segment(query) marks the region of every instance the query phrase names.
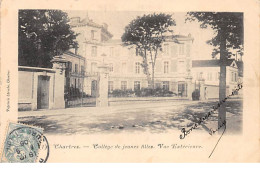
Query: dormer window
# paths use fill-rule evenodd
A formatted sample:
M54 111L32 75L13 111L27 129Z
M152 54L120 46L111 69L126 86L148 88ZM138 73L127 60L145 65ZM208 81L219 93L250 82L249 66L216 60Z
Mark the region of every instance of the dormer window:
M165 56L168 56L169 54L169 44L164 44L164 48L163 48Z
M91 30L91 40L95 40L95 35L96 31L95 30Z
M110 57L113 57L114 55L114 47L110 47Z
M180 55L184 55L184 44L179 44L179 53Z

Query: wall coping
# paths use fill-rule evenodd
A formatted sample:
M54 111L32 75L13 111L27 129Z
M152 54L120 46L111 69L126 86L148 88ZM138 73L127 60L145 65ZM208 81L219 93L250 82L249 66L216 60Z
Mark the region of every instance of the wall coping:
M23 66L18 66L18 71L27 71L40 72L44 72L44 71L52 73L56 73L56 70L48 68L33 67Z

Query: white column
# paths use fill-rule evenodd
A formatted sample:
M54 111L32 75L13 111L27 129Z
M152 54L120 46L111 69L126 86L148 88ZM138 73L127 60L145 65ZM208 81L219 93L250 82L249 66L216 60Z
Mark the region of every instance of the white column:
M53 108L56 109L61 109L65 108L64 92L65 80L65 63L66 63L65 59L59 56L55 56L52 61L53 65L53 68L56 72L54 76L54 99Z
M187 78L186 76L187 88L187 98L190 100L192 100L193 84L192 86L192 76L188 76Z
M107 107L108 105L108 67L105 65L103 65L98 67L99 73L98 87L97 98L97 104L96 102L97 107Z
M205 100L204 93L205 95L205 89L204 84L205 86L205 80L203 79L201 80L200 81L200 100Z

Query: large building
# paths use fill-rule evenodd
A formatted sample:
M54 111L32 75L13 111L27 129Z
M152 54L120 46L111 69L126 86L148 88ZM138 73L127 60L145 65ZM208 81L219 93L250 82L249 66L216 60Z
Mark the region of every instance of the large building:
M146 76L143 72L142 63L142 58L134 48L123 46L121 40L112 39L112 35L108 30L107 24L100 25L95 23L87 17L81 20L79 17L71 18L71 25L73 30L77 33L79 33L77 40L79 44L79 48L75 52L79 55L83 56L86 60L85 65L85 80L84 91L88 94L93 95L96 88L97 80L98 80L97 67L102 64L107 64L109 67L109 80L108 85L109 91L117 89L125 90L130 89L135 90L148 87L148 82ZM191 65L192 61L191 50L193 39L190 34L187 36L177 35L166 36L166 40L162 46L162 50L158 54L155 66L155 87L163 88L185 97L187 94L187 86L186 79L189 75L191 71Z
M193 83L196 84L197 88L201 82L203 80L205 91L206 93L207 91L207 98L218 98L219 94L219 88L220 68L220 60L193 60L192 63L192 71ZM237 61L234 59L228 59L226 63L225 62L226 68L226 92L227 94L231 94L235 89L237 85L239 80L241 81L242 79L242 75L241 71L242 67L241 61Z

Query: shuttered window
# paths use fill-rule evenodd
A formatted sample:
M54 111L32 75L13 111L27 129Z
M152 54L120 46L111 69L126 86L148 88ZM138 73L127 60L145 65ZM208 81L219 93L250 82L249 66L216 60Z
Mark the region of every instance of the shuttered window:
M177 46L175 44L171 46L171 56L173 57L177 57Z
M171 63L171 72L177 72L177 60L172 60Z
M162 72L162 65L161 61L158 60L155 65L155 71L159 73Z

